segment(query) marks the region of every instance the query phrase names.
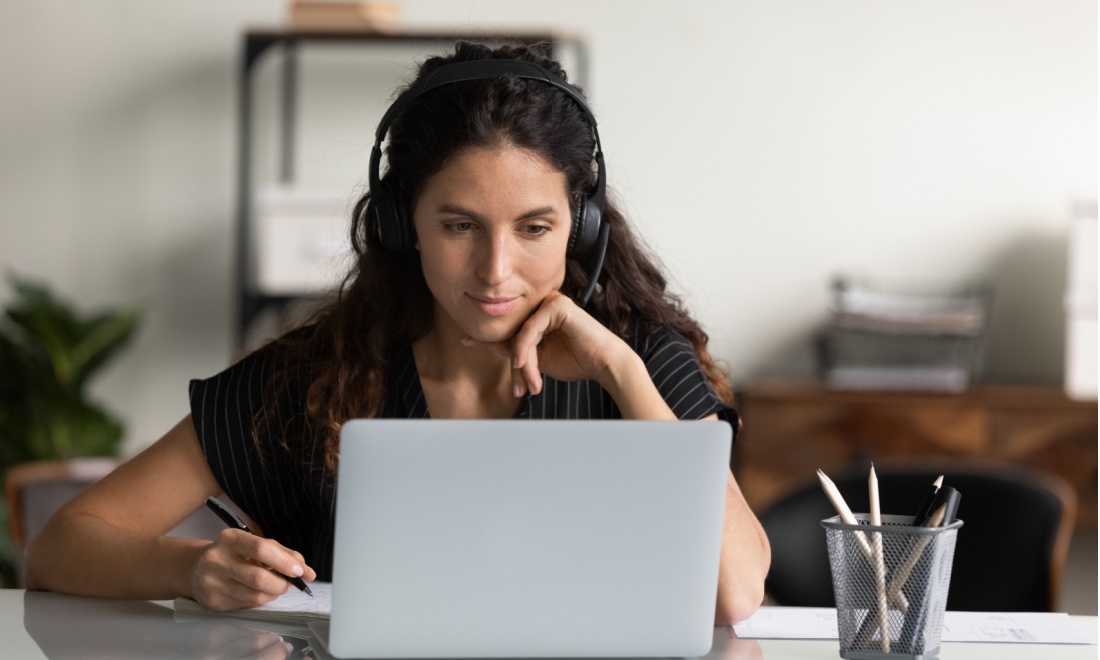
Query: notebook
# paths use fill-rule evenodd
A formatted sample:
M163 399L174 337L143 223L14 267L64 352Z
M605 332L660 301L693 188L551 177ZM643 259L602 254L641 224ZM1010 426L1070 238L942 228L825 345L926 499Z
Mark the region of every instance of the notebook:
M337 501L331 621L312 626L329 653L340 658L575 657L659 657L704 655L711 648L732 428L724 422L469 420L353 420L342 426Z

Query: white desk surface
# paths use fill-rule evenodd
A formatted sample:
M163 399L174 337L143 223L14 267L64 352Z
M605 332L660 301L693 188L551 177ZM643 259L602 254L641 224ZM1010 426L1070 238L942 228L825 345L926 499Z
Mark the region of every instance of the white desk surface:
M11 589L0 591L0 657L21 659L102 657L107 658L232 658L255 657L256 648L252 644L265 634L239 627L227 622L178 623L174 621L170 602L103 600ZM837 641L759 640L739 640L730 628L715 628L715 644L707 660L796 660L834 659L839 657ZM943 645L940 656L941 660L1007 660L1040 658L1050 660L1097 659L1097 645L1057 645L948 643ZM1096 640L1097 617L1073 617Z

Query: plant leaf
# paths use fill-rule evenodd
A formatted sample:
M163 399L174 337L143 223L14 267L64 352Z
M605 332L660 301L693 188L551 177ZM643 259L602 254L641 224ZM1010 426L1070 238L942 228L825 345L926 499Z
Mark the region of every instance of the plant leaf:
M122 424L84 396L85 381L131 338L142 311L141 306L82 319L65 304L54 298L47 287L10 275L9 279L18 296L0 320L0 468L30 460L114 454L122 434Z
M61 382L71 382L73 378L71 351L79 336L78 322L71 310L56 300L45 287L12 276L11 280L18 296L18 303L7 311L8 318L23 330L23 344L29 349L39 351L49 362L57 379Z
M89 377L129 342L144 312L144 305L138 305L120 313L105 314L83 324L81 339L72 347L71 362L74 383L79 386L85 384Z

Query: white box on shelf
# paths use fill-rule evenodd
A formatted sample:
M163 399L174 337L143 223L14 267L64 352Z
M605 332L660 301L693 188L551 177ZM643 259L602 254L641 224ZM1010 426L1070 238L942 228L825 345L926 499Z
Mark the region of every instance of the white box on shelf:
M1067 317L1066 323L1065 391L1070 398L1082 400L1097 400L1098 335L1097 330L1097 293L1098 243L1097 220L1093 203L1091 217L1077 217L1072 221L1068 247L1068 266L1067 289L1064 304Z
M349 190L331 190L290 185L272 185L261 189L255 199L253 219L255 269L254 285L259 294L295 296L313 294L333 289L342 279L351 264L348 232L353 201L349 199Z

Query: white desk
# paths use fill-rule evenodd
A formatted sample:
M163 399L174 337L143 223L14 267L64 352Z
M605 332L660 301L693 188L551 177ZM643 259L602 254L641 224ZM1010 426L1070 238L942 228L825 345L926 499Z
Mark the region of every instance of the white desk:
M19 590L0 590L0 656L20 659L101 657L124 659L282 657L280 647L273 656L256 656L256 645L271 641L270 633L260 633L225 622L175 623L170 602L120 601L84 598ZM706 658L712 660L796 660L835 659L839 657L837 641L738 640L730 628L715 629L715 646ZM944 660L1012 660L1019 659L1068 660L1097 658L1097 646L947 643L943 646L940 657ZM1073 617L1095 640L1097 632L1097 617Z

